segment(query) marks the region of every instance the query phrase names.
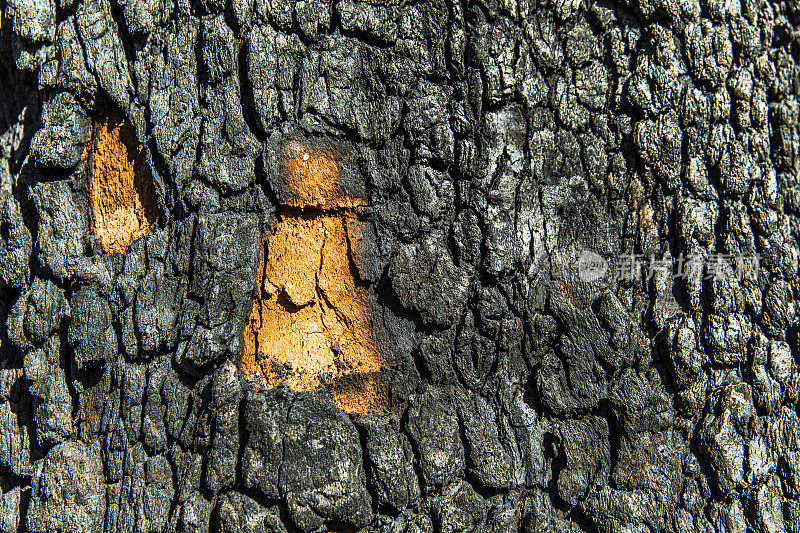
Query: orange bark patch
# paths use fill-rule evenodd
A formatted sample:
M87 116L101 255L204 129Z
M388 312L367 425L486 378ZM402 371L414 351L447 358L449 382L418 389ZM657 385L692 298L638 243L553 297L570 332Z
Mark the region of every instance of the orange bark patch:
M368 414L376 412L385 412L388 408L388 391L384 382L378 374L356 374L354 379L342 379L335 383L331 390L334 400L343 411L352 414Z
M296 207L349 208L364 204L362 199L352 198L340 181L341 169L337 153L331 149L325 149L307 145L291 140L282 150L282 180L288 196L285 200L287 204Z
M131 125L118 115L112 115L95 125L93 139L88 145L91 173L90 193L91 229L107 253L124 253L133 241L151 233L158 215L154 188L150 171L144 159L142 147L137 142Z
M297 392L327 387L342 410L352 414L364 414L386 408L387 395L378 373L385 364L375 345L368 293L356 284L350 270L350 253L359 253L348 249L348 233L359 233L360 223L351 213L322 210L318 212L287 215L277 220L263 240L253 308L243 334L244 348L240 368L245 374L265 387L273 387L283 382ZM317 152L303 160L303 155L309 152L296 143L290 143L284 166L290 173L294 205L308 207L312 197L326 199L337 208L358 203L342 195L334 203L339 167L335 159Z

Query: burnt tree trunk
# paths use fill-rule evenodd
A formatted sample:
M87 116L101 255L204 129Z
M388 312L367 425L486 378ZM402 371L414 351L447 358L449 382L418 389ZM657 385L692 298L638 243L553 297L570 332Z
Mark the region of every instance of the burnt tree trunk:
M62 532L251 531L800 531L800 464L798 280L800 209L800 9L794 0L537 0L474 1L287 0L0 0L0 531Z

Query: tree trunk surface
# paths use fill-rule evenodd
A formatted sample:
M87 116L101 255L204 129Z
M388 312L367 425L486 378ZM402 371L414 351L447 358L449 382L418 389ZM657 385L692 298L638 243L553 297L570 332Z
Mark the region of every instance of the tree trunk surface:
M795 293L800 294L800 7L794 0L419 0L0 0L0 531L93 533L382 531L800 532L800 318Z

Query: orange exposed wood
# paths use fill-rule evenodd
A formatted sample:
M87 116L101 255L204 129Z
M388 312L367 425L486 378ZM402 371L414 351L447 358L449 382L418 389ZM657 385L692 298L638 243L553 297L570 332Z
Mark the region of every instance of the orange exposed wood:
M338 153L331 149L324 149L312 146L308 146L292 140L285 145L282 151L282 178L291 197L286 199L288 204L295 207L350 208L364 204L364 199L351 197L340 180L341 170Z
M133 241L151 233L157 219L158 213L151 174L144 159L143 149L136 140L132 127L120 116L112 114L95 125L93 137L87 146L91 169L90 192L91 230L107 253L124 253Z
M322 211L288 215L278 219L263 240L253 308L244 332L244 351L240 366L244 373L267 388L284 383L294 390L302 391L328 387L339 407L350 414L363 414L385 409L387 395L378 373L385 364L374 342L368 293L356 284L350 270L350 253L361 253L348 247L348 229L351 235L359 233L360 223L349 211ZM332 154L290 143L284 152L283 168L291 185L292 206L301 207L328 205L338 209L360 203L338 190L339 164Z

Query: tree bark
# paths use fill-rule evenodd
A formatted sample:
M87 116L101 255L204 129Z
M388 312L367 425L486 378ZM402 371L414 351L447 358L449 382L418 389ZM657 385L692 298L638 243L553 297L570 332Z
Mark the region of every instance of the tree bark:
M181 531L800 531L800 467L798 270L800 223L800 7L793 1L639 0L327 1L0 0L0 531L130 532Z

